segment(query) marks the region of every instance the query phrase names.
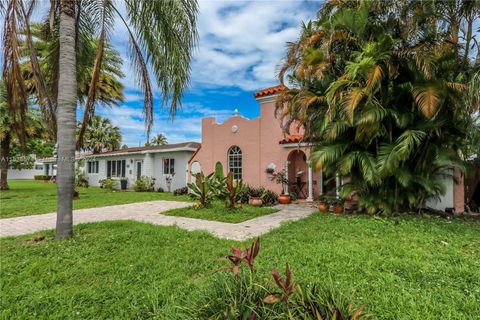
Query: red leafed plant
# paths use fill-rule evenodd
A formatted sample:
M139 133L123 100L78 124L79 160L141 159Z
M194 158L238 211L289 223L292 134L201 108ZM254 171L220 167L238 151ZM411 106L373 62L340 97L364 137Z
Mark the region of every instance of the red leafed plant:
M272 269L272 275L278 287L281 289L282 293L281 295L273 294L269 295L264 299L264 303L271 304L279 302L280 300L284 302L288 302L289 297L294 293L295 289L294 290L295 284L292 280L293 273L291 271L287 262L285 272L285 279L283 279L277 269Z
M233 276L237 276L242 262L245 263L252 272L254 271L254 260L258 255L260 248L260 238L256 238L258 239L249 246L244 249L233 247L231 248L232 254L225 257L223 259L230 261L233 265L223 268L223 270L228 270L232 272Z

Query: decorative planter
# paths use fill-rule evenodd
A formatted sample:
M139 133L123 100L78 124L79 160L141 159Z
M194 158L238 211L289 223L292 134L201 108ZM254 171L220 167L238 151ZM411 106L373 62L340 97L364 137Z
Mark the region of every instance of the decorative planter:
M287 195L283 194L278 197L278 202L281 204L289 204L291 201L290 195Z
M318 208L320 212L328 212L328 208L329 209L327 204L325 202L321 202L318 204Z
M122 190L126 190L127 188L127 180L120 180L121 191Z
M344 212L344 206L342 205L334 205L333 208L333 212L336 214L340 214Z
M263 205L263 200L261 198L257 197L250 197L249 200L249 204L253 206L259 207Z

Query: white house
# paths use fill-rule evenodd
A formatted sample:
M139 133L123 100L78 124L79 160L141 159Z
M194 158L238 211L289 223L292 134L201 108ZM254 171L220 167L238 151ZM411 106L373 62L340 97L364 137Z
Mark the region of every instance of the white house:
M162 188L166 191L168 191L167 179L171 177L170 191L186 186L188 175L188 162L191 157L199 148L200 144L195 142L186 142L182 143L153 146L135 147L92 154L82 154L75 157L88 178L89 186L100 186L100 181L104 179L109 178L116 180L127 179L127 188L131 188L134 182L141 177L144 176L155 178L155 189ZM55 166L55 158L43 159L44 165L45 175L51 175Z
M9 167L8 172L8 179L25 179L29 180L34 179L35 176L44 174L44 166L42 161L37 160L35 155L28 156L34 159L34 163L31 169L16 169Z

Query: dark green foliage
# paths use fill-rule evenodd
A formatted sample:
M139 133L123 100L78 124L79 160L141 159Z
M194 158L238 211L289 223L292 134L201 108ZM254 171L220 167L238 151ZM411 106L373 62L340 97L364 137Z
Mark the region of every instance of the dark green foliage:
M285 63L280 72L280 81L288 80L293 86L279 95L277 112L283 116L285 131L295 120L305 128L305 139L314 143L311 160L329 176L349 176L351 180L339 190L344 198L358 192L360 209L389 214L395 211L418 210L424 206L427 199L439 197L446 191L441 180L452 175L453 169L464 171L465 151L471 143L467 137L480 103L468 93L467 85L473 74L478 73L480 54L475 64L472 56L465 55L465 43L452 45L451 40L462 32L458 29L449 29L448 25L471 25L474 18L479 16L479 8L470 1L440 1L429 3L414 1L374 1L348 1L326 2L320 10L316 21L303 25L302 34L298 41L289 45ZM478 45L470 39L471 49L478 51Z
M160 186L157 190L157 192L162 193L166 191L161 187Z
M173 191L173 195L176 196L183 195L187 195L188 193L188 187L183 187L178 189L177 189Z
M34 178L34 180L49 180L50 178L49 176L45 175L35 175Z
M245 186L241 193L240 197L240 201L245 204L248 203L250 197L254 197L261 198L263 201L263 205L266 206L272 206L278 203L278 195L274 192L263 187L259 187L259 188L248 185L245 185Z

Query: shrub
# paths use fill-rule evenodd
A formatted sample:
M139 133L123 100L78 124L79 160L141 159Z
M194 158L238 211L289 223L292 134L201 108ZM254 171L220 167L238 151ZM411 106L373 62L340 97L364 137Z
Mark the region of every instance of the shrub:
M75 187L83 187L87 188L89 187L89 183L88 178L83 171L81 171L79 167L76 167L75 170Z
M278 199L278 195L274 192L263 187L258 188L247 185L246 185L244 189L242 191L240 196L239 197L241 202L244 203L248 203L250 197L254 197L261 198L263 201L263 205L270 206L274 205L277 203Z
M154 189L155 179L147 176L141 176L141 178L136 180L133 185L133 187L134 191L139 192L143 192L154 191Z
M193 199L197 200L199 204L197 207L204 207L210 205L217 192L214 182L214 172L206 176L203 172L195 174L195 180L193 183L189 183L188 186L191 191L190 195Z
M162 193L164 193L165 192L163 188L161 187L160 186L157 190L157 192Z
M173 195L176 196L183 195L187 195L188 193L188 187L184 187L174 190Z
M50 178L49 176L45 175L35 175L34 178L34 180L41 180L39 181L45 180L49 180Z
M116 181L109 178L105 179L103 179L99 181L101 189L102 188L107 189L112 191L117 189L117 183Z

